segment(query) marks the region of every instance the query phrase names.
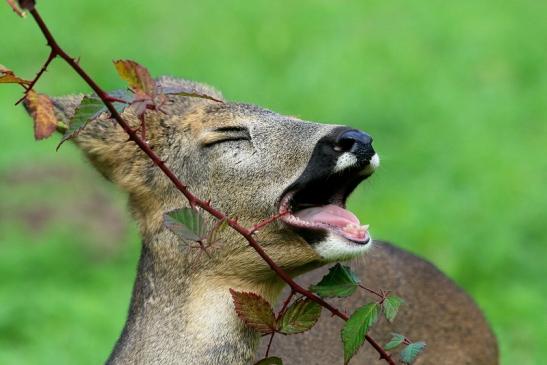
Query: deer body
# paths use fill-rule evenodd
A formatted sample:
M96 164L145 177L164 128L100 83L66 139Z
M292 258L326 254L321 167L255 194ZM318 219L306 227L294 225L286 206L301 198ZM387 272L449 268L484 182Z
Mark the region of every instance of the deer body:
M163 113L152 111L145 114L148 143L176 175L198 196L211 200L214 206L248 227L285 209L290 211L289 215L262 228L255 237L269 256L281 267L295 277L331 262L365 256L366 264L358 268L377 275L362 278L367 284L397 291L406 288L404 299L416 307L396 322L408 326L404 333L411 338L429 340L421 335L453 329L455 334L446 341L431 341L435 345L418 362L429 365L441 353L445 356L443 364L497 364L496 343L487 324L474 303L439 271L429 270L426 278L413 271L425 262L401 250L373 244L367 229L345 206L346 197L364 179L371 176L380 161L372 146L372 139L364 133L347 127L308 122L274 113L252 105L214 102L209 100L171 95L162 107ZM188 203L153 164L106 115L102 115L81 131L75 141L102 174L128 192L131 210L138 223L144 241L127 322L109 360L108 364L247 364L253 362L259 343L259 335L246 327L236 315L229 292L230 288L259 294L274 303L283 289L283 283L238 233L225 229L220 245L205 256L163 226L163 213L177 208L188 207ZM285 341L275 341L273 351L282 357L287 354L286 363L330 364L342 361L339 348L339 321L323 317L320 325L323 332L312 330L298 341L298 335ZM220 100L221 94L210 87L164 76L157 81L161 88L177 88L182 91L209 94ZM56 112L61 120L69 120L82 96L55 99ZM469 350L469 357L462 357L458 343L467 345L470 338L475 348L488 347L492 350L485 356ZM135 129L141 123L129 107L122 115ZM432 297L427 289L443 284L442 296ZM428 303L437 299L439 303L432 313ZM305 351L299 349L307 343L318 343ZM453 302L462 307L447 314L444 309L454 309ZM362 351L364 357L372 362L370 352ZM324 333L331 343L322 343ZM411 276L420 277L423 281L411 280ZM374 252L380 253L375 261Z

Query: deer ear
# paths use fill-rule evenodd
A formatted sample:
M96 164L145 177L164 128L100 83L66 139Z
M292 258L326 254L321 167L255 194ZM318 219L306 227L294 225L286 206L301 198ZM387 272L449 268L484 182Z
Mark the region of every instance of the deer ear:
M128 137L123 129L110 118L98 117L91 121L71 140L82 150L93 165L101 174L124 189L130 192L134 191L136 187L143 184L141 176L146 176L143 171L150 166L145 157L134 143L127 143ZM82 100L84 94L59 97L51 97L55 115L58 120L70 125L70 122ZM123 112L124 119L133 127L137 127L140 122L131 112ZM24 103L26 110L30 113L27 103Z
M54 109L55 114L58 120L68 124L74 115L77 108L80 104L84 96L82 93L78 95L69 95L61 97L54 97L50 98L52 102Z

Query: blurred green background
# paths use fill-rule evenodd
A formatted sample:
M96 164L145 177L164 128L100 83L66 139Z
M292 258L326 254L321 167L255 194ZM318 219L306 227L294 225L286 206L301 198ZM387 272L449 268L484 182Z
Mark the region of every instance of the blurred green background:
M169 74L209 83L221 89L228 99L245 101L311 120L348 124L370 132L383 159L381 170L352 197L350 205L371 226L375 237L388 239L433 261L474 296L492 325L500 341L503 364L537 364L546 357L547 237L547 46L547 2L534 0L431 1L250 1L222 2L210 0L150 2L97 0L70 2L39 2L42 14L59 40L105 88L121 87L110 60L129 57L147 66L154 75ZM31 122L13 102L20 97L20 89L12 85L0 87L0 364L98 364L105 360L124 323L139 249L137 230L126 212L124 195L94 173L75 148L67 144L56 154L57 137L40 143L33 140ZM30 79L48 54L44 41L31 19L18 19L4 3L1 8L0 62ZM60 62L55 63L38 86L38 90L55 95L89 90Z

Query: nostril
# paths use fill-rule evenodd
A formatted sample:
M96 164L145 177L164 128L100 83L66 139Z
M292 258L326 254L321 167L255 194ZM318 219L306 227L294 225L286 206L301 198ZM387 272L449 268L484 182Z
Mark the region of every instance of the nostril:
M351 150L356 142L354 139L350 138L341 138L336 141L335 146L335 150L342 152L352 151Z
M337 138L335 142L335 151L346 152L352 151L356 146L357 148L356 144L365 147L369 147L372 143L372 138L367 134L363 132L356 130L349 130L340 134Z

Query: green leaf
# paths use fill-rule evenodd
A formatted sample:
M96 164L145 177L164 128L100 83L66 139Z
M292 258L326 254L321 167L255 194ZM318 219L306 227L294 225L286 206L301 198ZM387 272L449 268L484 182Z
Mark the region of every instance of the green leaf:
M393 322L398 312L400 305L404 303L403 299L397 296L396 296L391 295L386 297L382 303L382 306L385 318L390 322Z
M400 334L394 333L392 333L392 338L384 347L385 350L391 350L397 347L404 342L405 338L405 336Z
M87 95L83 98L74 115L70 121L69 126L57 148L58 150L65 141L75 137L86 127L88 123L96 118L103 113L108 111L106 106L99 97L94 94L91 96ZM128 103L116 102L111 103L120 115L129 104L132 96L128 90L116 90L109 93L109 96L128 101Z
M424 350L426 345L424 341L418 341L420 342L415 342L408 345L404 348L400 355L401 357L402 362L406 364L412 364L420 353Z
M287 335L301 333L311 329L317 322L320 316L322 307L318 304L307 298L306 298L295 301L292 305L290 305L280 319L279 332Z
M240 318L244 321L247 326L254 329L259 332L266 334L274 332L277 328L275 316L271 305L262 297L254 293L244 292L240 292L230 289L236 312Z
M73 117L69 122L69 125L61 141L57 147L57 149L66 141L75 137L85 128L88 122L98 117L106 109L102 101L97 96L89 96L85 95L80 104L77 108Z
M370 328L374 325L378 318L379 310L379 303L369 303L357 309L350 317L342 329L341 334L344 350L344 363L347 364L355 354L359 348L365 341L365 336Z
M191 208L181 208L168 212L164 214L164 224L169 230L187 240L196 241L201 241L206 236L207 228L203 217L198 210Z
M273 357L264 358L255 363L254 365L283 365L282 359L278 357L273 356Z
M310 290L322 297L346 297L353 294L359 284L359 280L355 273L353 273L349 267L338 263L329 269L329 273L323 277L319 283L310 287Z

